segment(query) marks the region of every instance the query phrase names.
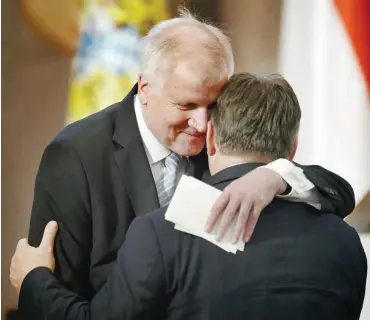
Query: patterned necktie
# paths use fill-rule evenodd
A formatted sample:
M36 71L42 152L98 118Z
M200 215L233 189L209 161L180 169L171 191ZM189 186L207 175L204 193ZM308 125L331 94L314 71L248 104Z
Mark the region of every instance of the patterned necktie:
M163 173L163 178L159 184L158 193L159 202L161 207L168 205L171 200L176 188L176 179L179 168L182 160L181 156L175 153L171 153L165 160L165 167Z

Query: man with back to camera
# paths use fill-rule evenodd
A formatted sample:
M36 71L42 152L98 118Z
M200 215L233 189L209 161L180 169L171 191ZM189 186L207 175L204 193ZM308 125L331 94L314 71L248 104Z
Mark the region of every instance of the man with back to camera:
M244 251L230 254L204 239L175 230L173 224L164 219L166 207L135 219L128 231L126 239L118 254L117 264L100 291L88 302L63 287L53 275L53 241L56 231L54 221L47 226L42 244L39 248L33 248L22 242L18 247L14 256L11 272L13 284L16 288L21 288L19 302L20 310L33 318L60 319L283 319L359 319L364 298L367 269L366 257L356 231L333 213L328 212L322 213L308 205L276 198L264 209L253 234ZM297 138L301 114L299 103L290 85L279 75L256 76L246 73L233 75L223 90L212 113L207 132L207 146L209 167L211 175L206 182L222 190L234 180L259 167L279 158L293 159L297 146ZM26 265L30 256L38 257L38 267Z
M138 83L123 101L67 127L58 134L45 150L36 179L35 192L29 231L29 245L39 246L46 223L55 219L60 226L55 248L56 264L55 275L65 286L86 298L92 297L104 283L131 222L135 218L167 204L171 197L177 182L183 173L199 178L208 170L204 148L209 109L234 71L234 64L230 43L226 37L219 29L185 14L181 17L165 21L155 26L143 40L141 51L141 68ZM246 228L246 240L250 236L260 212L276 194L289 193L288 183L291 188L291 196L300 201L315 203L323 209L331 209L342 217L351 212L354 206L353 191L347 182L334 174L318 166L300 166L305 172L286 160L281 159L269 165L270 169L264 167L254 170L228 186L219 202L215 206L214 214L210 219L210 228L221 212L221 235L234 216L238 216L238 235ZM166 164L180 159L176 172L170 173Z

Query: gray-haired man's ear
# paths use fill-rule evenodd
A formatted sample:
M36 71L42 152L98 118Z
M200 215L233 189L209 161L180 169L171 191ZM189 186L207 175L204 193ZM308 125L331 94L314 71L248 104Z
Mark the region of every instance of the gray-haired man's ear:
M141 75L139 75L138 82L138 94L141 105L144 106L147 104L147 99L148 81Z

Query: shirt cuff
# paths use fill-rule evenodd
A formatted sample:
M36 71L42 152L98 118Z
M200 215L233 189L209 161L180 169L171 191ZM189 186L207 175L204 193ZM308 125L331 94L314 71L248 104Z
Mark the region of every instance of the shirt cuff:
M264 166L277 173L291 186L292 190L287 196L289 196L295 192L299 194L307 192L315 187L313 183L307 179L303 172L303 170L295 165L289 161L285 159L278 159Z
M285 195L277 195L277 197L296 202L303 202L309 204L317 209L321 209L321 206L318 195L318 192L313 183L307 179L302 169L296 166L288 160L284 159L279 159L264 166L264 167L268 168L279 174L291 187L290 193Z

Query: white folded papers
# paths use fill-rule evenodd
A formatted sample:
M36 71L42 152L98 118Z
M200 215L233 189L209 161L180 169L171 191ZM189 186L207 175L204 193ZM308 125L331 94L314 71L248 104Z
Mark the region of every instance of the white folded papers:
M218 228L218 223L211 233L206 233L204 229L212 207L215 202L221 194L221 191L198 180L190 176L183 175L180 181L165 215L165 219L175 224L174 228L181 231L200 237L208 241L213 243L228 252L235 253L239 250L243 252L245 243L241 239L236 244L232 244L232 238L235 227L236 221L235 219L226 231L221 241L216 241L216 236Z

